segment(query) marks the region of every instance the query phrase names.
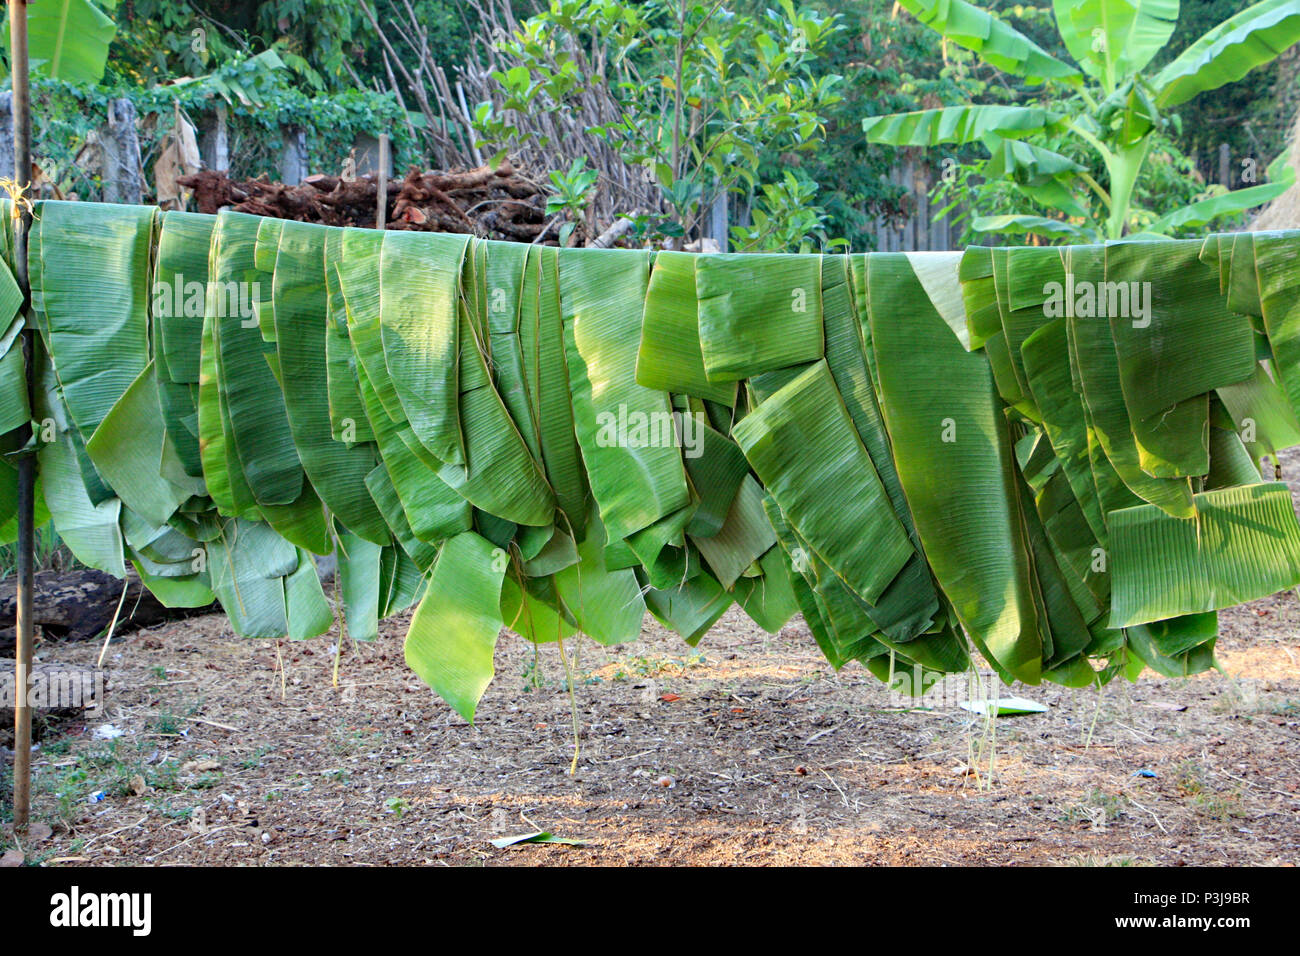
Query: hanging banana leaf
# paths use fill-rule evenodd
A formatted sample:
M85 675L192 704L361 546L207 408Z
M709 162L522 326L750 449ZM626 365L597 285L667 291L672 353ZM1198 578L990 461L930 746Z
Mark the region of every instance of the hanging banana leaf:
M434 568L426 595L415 613L405 642L406 663L466 720L473 724L476 707L494 672L493 655L498 635L504 624L501 615L501 592L507 563L497 547L471 531L447 540Z
M1190 613L1217 610L1300 585L1300 531L1286 484L1266 483L1204 492L1196 496L1197 518L1186 520L1170 517L1158 508L1144 506L1112 512L1109 516L1113 550L1111 627L1125 627Z

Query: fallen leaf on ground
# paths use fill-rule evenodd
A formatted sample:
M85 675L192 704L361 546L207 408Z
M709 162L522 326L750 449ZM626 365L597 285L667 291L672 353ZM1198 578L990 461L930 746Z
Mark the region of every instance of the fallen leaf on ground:
M497 838L490 841L493 846L500 849L527 843L537 843L558 844L578 846L586 846L585 842L570 838L558 837L546 831L536 831L531 833L508 837Z

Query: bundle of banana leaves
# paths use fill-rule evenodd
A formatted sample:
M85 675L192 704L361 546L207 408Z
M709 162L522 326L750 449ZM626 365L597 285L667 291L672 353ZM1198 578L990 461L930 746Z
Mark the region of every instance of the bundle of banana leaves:
M1287 487L1273 478L1277 451L1300 442L1300 233L1217 235L1196 241L1129 241L1065 248L972 248L956 254L742 255L539 247L444 234L338 228L225 212L215 216L115 205L45 202L36 207L29 248L30 314L9 269L0 269L0 427L7 453L0 471L0 518L13 536L17 455L38 455L41 510L82 563L122 576L130 564L164 604L198 607L218 598L241 636L306 638L325 633L335 620L312 557L336 552L347 632L359 641L377 637L379 620L415 606L405 646L407 663L467 720L492 677L494 647L504 627L535 643L583 634L603 644L636 639L646 610L694 645L733 603L770 633L799 613L835 668L855 660L896 687L919 693L937 676L970 668L974 650L1005 679L1083 687L1145 670L1184 676L1213 666L1218 610L1300 584L1300 531ZM19 332L27 321L37 328L35 400L29 406ZM0 251L12 267L12 226L6 224Z

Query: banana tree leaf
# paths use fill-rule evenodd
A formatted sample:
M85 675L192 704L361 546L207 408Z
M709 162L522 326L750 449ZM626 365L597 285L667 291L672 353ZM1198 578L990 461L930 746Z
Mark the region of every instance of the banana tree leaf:
M792 526L865 602L875 603L914 552L906 531L894 513L891 502L839 396L825 361L815 364L734 426L732 435ZM828 488L837 489L835 499L825 495Z
M535 249L523 244L502 242L487 242L486 289L485 298L489 331L489 346L494 382L513 423L523 438L529 453L536 462L542 460L537 411L525 366L521 329L523 312L527 304L535 312L537 300L535 286L530 303L524 301L523 286L527 280L537 281L536 259L539 255ZM528 323L531 329L535 328L536 318L534 314Z
M41 443L38 453L38 463L44 500L56 531L79 562L123 579L126 573L123 555L124 543L119 526L122 502L114 497L96 505L87 496L70 434L62 431L55 440Z
M233 631L241 637L260 638L277 638L285 636L288 629L283 578L298 568L298 552L262 523L237 519L224 522L222 535L207 544L207 564L212 589L229 617Z
M488 366L486 314L478 312L479 304L487 301L486 293L462 297L460 308L460 334L459 413L467 457L465 466L443 462L434 466L440 478L479 509L505 522L548 528L554 516L555 500L540 464L530 452L491 379ZM466 259L463 289L479 288L485 273L481 254L482 244L475 243ZM414 454L432 458L428 452L409 442L410 430L403 430L402 437Z
M948 107L881 116L868 117L863 120L863 130L868 142L897 146L934 146L946 143L964 144L979 141L992 134L1010 138L1027 136L1056 126L1063 118L1042 108L1034 107L974 105Z
M899 475L933 574L951 602L964 629L993 662L1028 683L1039 680L1042 646L1014 478L1011 441L984 355L967 352L926 297L905 255L876 255L870 274L870 321L884 417L891 436ZM963 482L951 483L945 476L963 474Z
M318 636L325 633L334 624L334 615L323 591L311 553L298 549L299 561L297 569L291 574L283 578L287 624L287 635L290 639L299 640Z
M471 531L447 540L435 566L425 595L411 621L405 644L406 663L463 718L473 724L477 704L494 674L493 657L497 638L504 623L501 616L501 594L506 565L495 558L496 546Z
M1100 80L1108 93L1131 75L1141 71L1168 42L1177 24L1180 0L1097 0L1087 3L1052 0L1056 24L1069 52L1088 74Z
M970 246L962 253L958 268L958 275L962 292L962 304L966 325L966 334L955 328L954 333L967 350L982 348L988 339L1003 330L994 274L993 249L988 247ZM867 313L864 306L862 312L864 319Z
M1249 484L1257 484L1263 480L1259 466L1246 448L1237 432L1212 425L1210 429L1211 468L1205 479L1205 491Z
M723 382L750 377L758 373L817 360L824 354L821 299L821 256L722 254L699 259L696 264L699 334L705 371L710 381Z
M921 21L958 45L979 54L980 58L1000 70L1024 78L1029 84L1038 84L1050 78L1070 83L1080 80L1081 76L1077 68L1052 56L1027 37L990 13L963 0L900 0L899 5L913 14Z
M200 380L197 387L195 419L197 423L201 468L209 494L220 511L229 514L236 510L237 485L240 495L239 508L247 507L252 504L251 493L243 483L242 474L232 475L229 466L230 456L234 450L227 445L220 399L215 314L205 311L200 354Z
M706 398L728 406L735 405L736 386L729 383L711 382L706 373L702 349L697 298L696 255L666 250L656 255L645 301L645 312L636 364L636 382L648 388Z
M1110 627L1126 627L1180 615L1217 610L1300 585L1300 532L1286 484L1267 483L1203 492L1196 496L1197 519L1175 519L1148 505L1110 513L1112 593Z
M302 467L326 507L352 532L375 543L389 544L391 535L365 484L365 478L376 463L375 446L369 443L345 444L334 441L328 406L328 384L323 360L328 319L324 275L324 228L305 223L285 222L274 272L276 347L285 380L294 384L284 392L289 425Z
M700 499L686 527L686 532L696 537L712 537L722 529L743 480L749 472L749 465L739 447L727 437L709 426L692 417L682 421L698 431L699 454L683 456L691 484Z
M889 439L879 406L862 333L865 319L855 314L858 298L849 284L838 256L823 265L823 312L826 340L826 361L847 411L915 551L870 612L878 627L896 641L906 641L927 630L940 606L896 468ZM921 262L919 277L928 293L939 286L941 274L954 280L959 254L938 253L934 254L908 254L914 269ZM961 300L949 291L940 295L935 308L961 308ZM965 330L964 317L959 327Z
M53 78L75 84L97 84L103 77L109 49L117 30L114 20L89 0L52 0L52 2L37 4L27 11L28 47L32 71ZM6 21L3 32L4 45L9 46L9 26Z
M1216 391L1248 449L1252 458L1257 461L1265 455L1276 456L1278 451L1300 444L1300 422L1279 385L1264 365L1257 363L1252 378L1240 384L1220 387Z
M971 227L978 232L1011 235L1037 235L1055 239L1065 238L1078 243L1089 243L1096 242L1098 238L1096 230L1062 220L1033 215L1015 215L983 216L974 217Z
M1106 530L1088 451L1087 424L1080 396L1072 388L1066 319L1054 319L1026 338L1020 349L1029 387L1040 413L1044 428L1055 455L1093 535L1101 542L1106 541Z
M1237 215L1270 202L1286 192L1294 183L1294 172L1290 178L1277 182L1250 186L1191 203L1155 220L1145 227L1144 232L1161 235L1171 234L1180 230L1201 228L1222 217Z
M344 230L330 230L326 235L325 258L325 276L329 317L326 338L326 365L330 420L333 438L348 444L375 441L359 391L356 355L353 351L348 331L346 299L343 293L339 270L344 252Z
M1134 626L1128 630L1131 636L1135 631L1145 645L1147 641L1161 656L1176 657L1199 646L1212 643L1218 635L1218 616L1215 611L1188 615Z
M187 577L160 577L149 574L135 561L134 566L144 585L166 608L203 608L212 604L217 598L209 586L207 574L194 574Z
M382 295L380 258L386 233L368 229L345 228L342 235L342 255L335 265L344 302L347 328L356 359L359 378L363 370L386 413L393 422L405 424L405 414L385 362L381 326Z
M1088 420L1106 456L1126 486L1136 495L1178 517L1190 517L1194 510L1190 483L1185 479L1154 477L1143 471L1121 385L1122 375L1109 323L1100 321L1086 309L1075 308L1075 314L1067 316L1071 347L1071 361L1080 378ZM1099 247L1081 247L1067 250L1067 268L1076 278L1076 287L1095 290L1104 286L1104 254Z
M741 485L721 530L716 535L708 537L691 537L691 541L699 550L712 572L724 589L731 590L744 571L776 544L776 537L764 514L762 505L764 494L762 487L747 474Z
M1262 290L1256 264L1255 241L1257 235L1253 233L1239 233L1231 237L1230 250L1226 257L1228 266L1228 308L1234 312L1263 317ZM1221 266L1221 284L1222 288L1222 270Z
M1155 77L1153 85L1159 91L1157 99L1161 107L1177 106L1204 92L1238 80L1256 67L1270 62L1300 39L1300 12L1291 0L1263 0L1219 24L1188 47Z
M1250 260L1255 264L1263 319L1276 361L1275 369L1293 411L1300 416L1300 294L1300 263L1286 234L1258 234L1248 246L1252 253ZM1237 248L1234 243L1233 254L1234 267L1237 260Z
M0 433L8 432L30 421L31 417L27 389L26 368L22 348L10 348L0 359Z
M1139 673L1143 664L1165 677L1186 677L1209 670L1215 666L1214 640L1199 644L1187 651L1172 657L1163 654L1145 626L1140 625L1127 630L1127 649L1138 665L1135 669Z
M105 204L49 201L40 204L39 272L51 356L70 414L85 440L89 438L148 362L149 266L155 208Z
M548 578L523 578L523 587L513 573L507 573L502 587L501 614L506 627L535 644L554 642L577 633L575 626L561 612L553 581Z
M1033 576L1039 595L1039 617L1043 633L1043 673L1061 668L1079 656L1090 642L1091 637L1084 614L1076 603L1066 579L1066 572L1059 566L1045 530L1027 488L1021 485L1021 514L1030 548Z
M524 277L523 292L525 299L520 335L531 406L535 409L543 464L567 530L579 539L585 534L588 486L575 431L574 406L571 402L569 372L565 354L565 331L559 298L558 249L543 247L530 253L528 274Z
M414 537L423 542L433 543L470 529L472 508L467 501L438 476L439 463L418 442L405 424L397 425L387 414L363 367L358 365L358 384L376 440L382 461ZM367 488L374 494L367 475Z
M159 469L165 435L163 423L158 413L160 405L152 361L141 372L87 442L86 449L97 469L115 490L126 506L156 525L163 525L192 493L190 489L178 487L161 476Z
M179 383L196 383L199 379L200 347L207 292L209 249L216 224L216 216L176 211L162 213L156 250L152 310L154 325L159 334L160 346L156 353L160 377Z
M401 547L382 547L380 558L380 589L381 599L379 617L384 619L403 612L422 599L427 589L428 578Z
M609 645L635 640L639 637L646 607L635 573L630 569L609 569L604 561L605 532L594 510L587 523L588 533L577 549L579 561L554 573L555 590L567 619L573 621L579 629L598 643Z
M380 565L381 547L346 530L339 534L337 553L339 582L348 636L355 640L368 642L378 639L378 625L380 606Z
M983 143L992 156L984 165L982 173L989 179L1009 179L1021 186L1038 187L1056 183L1058 177L1069 177L1080 172L1085 172L1086 168L1065 156L1048 149L1019 140L990 136Z
M466 460L461 421L458 410L460 351L473 345L461 342L458 304L461 274L470 237L453 234L396 231L385 233L381 255L381 337L385 363L405 415L415 435L435 457L449 464L464 465Z
M554 518L555 498L538 462L532 457L490 379L484 354L473 343L472 322L462 308L462 340L468 344L460 353L460 416L465 438L466 465L442 463L437 467L437 476L476 507L507 521L522 525L549 526ZM407 430L400 433L410 450L418 455L421 449L407 439L414 432Z
M667 394L639 386L628 372L635 367L642 311L625 303L644 301L648 285L646 254L632 251L562 250L559 256L559 282L575 429L596 502L611 542L619 541L689 504L689 493L680 451L676 446L671 407Z
M758 562L762 572L761 576L739 578L732 590L736 601L756 624L770 634L776 634L800 609L793 587L788 557L781 547L772 547Z
M579 559L577 548L572 535L557 527L550 538L536 555L524 561L523 569L525 574L531 577L547 577L577 563Z
M972 348L964 299L964 291L959 279L964 254L957 252L911 252L907 254L916 275L931 303L966 348ZM861 311L865 318L865 305Z
M688 645L695 647L704 635L731 605L734 599L710 574L701 573L675 588L657 589L647 585L643 586L645 606L661 624L681 635Z
M683 533L692 518L692 509L687 507L664 517L654 524L628 537L626 543L644 570L646 578L653 587L666 588L674 585L698 572L699 568L698 554L692 555L687 548Z
M261 517L284 538L293 545L321 556L330 552L332 545L322 504L309 482L304 482L302 492L298 500L289 505L269 505L261 508Z
M271 274L256 268L255 255L262 218L238 213L222 213L215 228L216 249L208 289L207 306L214 311L215 340L218 348L218 387L230 427L228 438L240 462L242 475L258 504L285 505L294 502L302 492L303 470L287 416L281 388L266 358L275 352L275 346L264 341L258 329L254 300L271 291Z
M380 464L367 475L366 482L367 487L393 533L393 537L423 572L430 569L436 558L437 550L435 546L416 537L406 517L405 511L385 466Z

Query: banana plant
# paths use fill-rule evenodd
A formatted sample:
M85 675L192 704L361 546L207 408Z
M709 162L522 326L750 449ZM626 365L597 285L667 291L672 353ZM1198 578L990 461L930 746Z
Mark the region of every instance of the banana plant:
M1025 199L1057 215L1020 214L976 217L972 225L976 232L1037 235L1051 241L1090 242L1136 232L1169 235L1256 207L1283 193L1296 175L1281 159L1268 168L1270 182L1203 198L1161 216L1135 206L1135 194L1156 137L1178 132L1177 107L1204 93L1241 79L1248 72L1270 62L1300 40L1300 0L1262 0L1214 27L1158 72L1149 66L1168 42L1178 21L1180 0L1052 0L1056 26L1073 63L1056 57L991 13L963 0L900 0L898 4L950 42L1031 86L1042 86L1042 105L968 105L865 118L863 128L869 142L898 146L982 145L989 155L976 172L986 179L1008 179Z

